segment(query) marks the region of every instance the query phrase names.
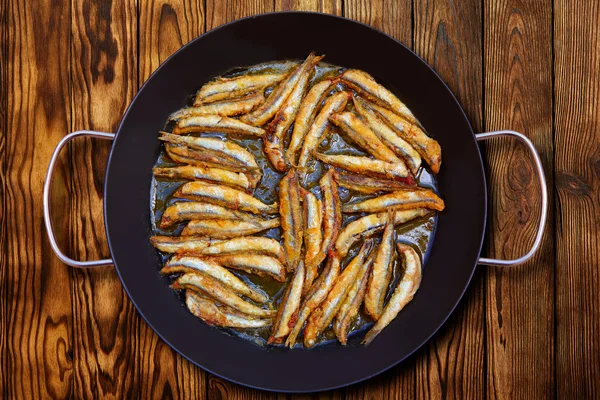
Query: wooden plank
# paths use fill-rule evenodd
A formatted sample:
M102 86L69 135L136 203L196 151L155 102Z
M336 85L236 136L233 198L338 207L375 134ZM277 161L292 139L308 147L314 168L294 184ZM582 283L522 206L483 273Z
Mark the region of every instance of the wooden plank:
M342 16L342 0L275 0L275 11L307 11L318 12Z
M484 1L485 97L485 130L512 129L522 132L532 139L542 157L548 180L548 185L552 185L553 136L552 131L552 90L551 17L552 5L550 1L523 2L518 0ZM543 246L533 260L522 266L514 268L490 268L487 281L487 390L489 398L546 398L551 396L554 388L554 287L548 283L554 282L554 246L553 215L551 211ZM488 223L490 234L488 243L491 256L505 259L519 257L529 250L536 230L540 209L540 191L532 162L524 146L512 140L501 139L488 142L486 156L490 202Z
M123 113L137 89L137 15L135 0L85 0L72 2L71 18L73 43L71 48L73 129L89 129L114 132ZM74 334L75 364L74 394L76 398L105 397L130 398L140 393L141 387L135 369L138 341L137 333L141 320L125 293L113 267L86 270L75 270L73 287L75 324ZM103 223L102 204L103 183L110 142L88 139L77 142L72 148L72 165L73 177L70 190L71 228L73 235L73 253L80 258L89 259L108 258L108 252Z
M233 20L256 14L274 11L274 5L272 0L238 0L232 1L210 0L206 0L206 29L210 30ZM237 399L274 399L277 395L270 393L264 392L244 387L227 381L214 375L208 374L207 386L208 390L208 398Z
M408 0L395 1L391 0L359 0L355 1L346 1L344 5L344 16L372 26L395 38L409 47L412 47L413 38L412 25L412 2ZM347 399L380 398L411 399L415 398L415 373L416 357L411 357L406 361L388 372L363 384L350 387L346 391Z
M183 2L172 0L155 0L139 3L139 74L140 82L144 81L163 61L186 43L204 32L204 9L202 1L188 0ZM142 322L138 330L139 340L137 360L141 386L140 397L144 399L181 398L189 399L206 397L206 373L180 356L158 337L151 328Z
M598 3L580 0L570 2L554 1L555 97L555 166L556 202L556 380L558 398L594 398L600 391L600 252L600 152L600 79L600 28L600 8Z
M71 334L73 323L71 316L72 300L70 296L71 279L70 270L55 258L48 244L44 227L41 196L46 169L55 144L68 132L69 126L69 43L68 4L43 1L35 3L14 1L3 4L3 28L5 44L2 51L3 119L3 172L11 171L2 178L4 186L2 224L5 228L2 239L2 274L0 330L3 337L1 353L2 387L2 398L31 398L68 397L72 395L72 348ZM65 189L65 167L61 161L56 174L53 206L59 243L64 247L66 226Z
M7 363L7 322L6 317L8 313L7 303L8 303L6 283L6 272L8 267L8 263L6 255L8 250L6 232L7 228L6 217L6 187L7 173L5 157L5 151L7 138L8 86L8 33L8 0L2 0L0 3L0 74L0 367L0 396L8 397L8 386L9 372L5 367Z
M429 63L449 86L462 105L476 131L482 131L482 17L481 2L474 0L465 1L447 0L432 2L425 0L416 0L414 4L414 31L415 51ZM460 305L444 326L421 352L418 358L416 374L417 384L417 397L448 398L482 398L485 392L484 333L484 322L485 270L479 269L475 274L468 290Z

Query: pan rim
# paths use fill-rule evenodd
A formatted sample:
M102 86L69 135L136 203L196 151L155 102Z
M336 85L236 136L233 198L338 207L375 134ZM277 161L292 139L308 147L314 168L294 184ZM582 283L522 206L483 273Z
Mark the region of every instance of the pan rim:
M454 312L463 298L477 267L477 261L482 249L487 223L487 207L488 203L487 184L482 156L478 146L472 126L461 104L445 82L422 58L402 43L378 29L364 23L340 16L316 12L304 11L284 11L280 12L271 12L258 14L230 21L200 35L184 45L162 62L152 73L141 86L129 104L119 123L107 162L104 186L104 199L108 198L108 183L113 152L121 135L120 134L123 124L136 101L148 83L176 56L186 48L216 32L243 21L278 15L287 15L300 14L337 19L356 24L389 38L409 52L419 60L421 64L429 69L444 87L456 104L461 112L460 116L469 128L474 146L477 150L477 160L481 170L483 193L483 218L480 239L477 245L478 251L468 278L460 292L460 295L447 314L430 334L417 346L401 358L378 370L364 377L340 384L316 389L277 389L250 384L239 380L228 377L196 362L181 351L155 328L148 318L141 310L126 283L115 259L113 259L114 265L122 285L128 297L147 325L171 348L191 363L214 375L231 382L254 389L280 393L314 393L346 387L368 380L398 365L423 347L440 329ZM107 201L103 206L103 213L105 224L105 231L111 255L113 251L113 246L109 232Z

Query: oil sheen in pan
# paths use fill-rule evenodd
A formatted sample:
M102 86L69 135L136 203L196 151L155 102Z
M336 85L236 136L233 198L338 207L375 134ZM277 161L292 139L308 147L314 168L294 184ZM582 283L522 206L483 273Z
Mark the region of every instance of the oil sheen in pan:
M268 205L278 200L277 186L284 174L274 170L262 150L261 139L238 137L215 133L205 133L205 137L224 137L247 148L255 157L264 174L253 195ZM178 235L186 224L182 223L168 229L160 229L160 220L165 209L176 201L171 196L179 186L188 181L164 178L153 178L151 188L151 222L154 235ZM435 214L406 223L396 229L396 240L416 245L424 259L426 258L431 246L437 220ZM285 285L267 277L262 277L238 271L230 270L244 281L258 286L274 299L275 306L280 301ZM320 145L320 151L341 154L365 155L367 154L347 143L339 133L336 127L332 127L332 135ZM271 327L248 330L239 330L224 328L216 328L225 332L248 340L261 346L265 346ZM318 181L324 172L322 164L311 161L310 170L302 184L321 199ZM261 64L248 68L235 68L222 76L234 76L246 73L257 73L277 70L285 67L288 61ZM343 68L320 62L312 79L311 86L324 78L343 70ZM373 324L364 313L362 308L351 329L349 337L359 334L361 338L365 331ZM417 176L418 185L430 188L437 192L437 183L433 174L426 168L421 168ZM344 188L340 188L340 198L343 203L359 201L368 197L359 193L352 192ZM157 159L155 167L166 167L175 165L162 149ZM335 336L332 329L326 329L320 338L318 343L335 342ZM390 287L394 287L402 272L400 262L394 261L393 276ZM281 230L275 227L262 235L280 240ZM343 214L344 224L366 214ZM359 246L355 246L343 261L343 268L355 254ZM185 308L183 293L172 292L180 298ZM167 286L173 281L173 277L164 277ZM161 258L161 266L168 258L168 254ZM343 87L336 87L331 92L340 91ZM289 139L293 124L286 138L286 144ZM171 131L170 127L167 123L164 130ZM192 95L189 99L190 105L193 100ZM296 346L302 346L300 339ZM348 109L353 107L349 102Z

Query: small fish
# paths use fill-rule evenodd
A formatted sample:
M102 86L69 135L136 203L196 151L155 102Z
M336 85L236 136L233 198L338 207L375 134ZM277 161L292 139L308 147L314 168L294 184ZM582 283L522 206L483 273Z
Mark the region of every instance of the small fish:
M267 87L277 84L286 77L289 71L278 71L280 72L249 75L248 74L229 78L218 78L204 85L198 92L194 102L194 106L198 106L216 101L234 98L246 95L251 92L256 91L261 91Z
M421 283L421 263L418 255L412 247L401 243L397 243L398 252L402 255L404 270L404 274L395 289L388 303L385 307L381 316L366 335L362 343L368 345L399 313L413 298Z
M388 219L388 214L384 212L382 213L372 214L365 216L353 221L346 225L337 238L335 248L338 255L341 258L345 257L352 246L357 242L363 238L371 236L384 229ZM395 215L394 225L398 225L409 221L418 217L424 216L428 213L428 209L416 209L396 212Z
M159 236L154 236L150 238L152 245L162 252L171 253L188 253L196 255L235 255L239 254L250 255L265 255L274 257L282 263L285 262L285 256L282 246L275 240L270 238L260 237L243 237L226 240L219 240L200 237L189 236L185 237Z
M288 286L279 306L277 316L270 336L267 341L269 344L280 343L288 336L297 319L303 288L305 274L304 263L300 261L292 279Z
M392 277L393 257L395 252L394 245L394 213L390 212L388 216L383 235L376 254L372 270L368 280L367 289L364 301L364 307L367 314L376 322L379 318L383 310L384 299Z
M192 116L209 115L216 115L228 117L248 113L264 101L264 96L262 92L258 92L254 93L251 93L243 97L235 99L228 99L208 104L204 104L192 107L182 108L169 116L169 120L176 120Z
M164 229L169 227L176 223L189 220L209 220L213 219L224 220L235 220L250 221L255 219L254 215L231 210L221 206L209 203L197 202L178 202L166 208L161 218L160 227Z
M174 255L163 267L160 272L164 275L169 275L181 273L197 272L206 274L218 280L225 285L229 287L239 294L247 297L254 301L263 304L268 301L268 296L249 286L229 271L210 259L206 259L202 258L183 255Z
M270 326L273 320L269 319L257 319L247 315L238 312L228 307L218 306L211 300L191 290L186 290L186 305L189 311L195 316L201 319L208 324L214 326L243 329L244 328L256 328Z
M250 221L216 219L206 220L191 220L181 233L182 236L189 236L194 235L201 236L205 236L216 239L227 239L237 237L248 236L266 230L280 226L280 222L279 218L267 219L257 219Z
M213 132L252 136L256 137L260 137L264 135L265 131L261 128L249 125L237 119L215 115L200 115L198 116L189 116L178 120L173 130L172 134L200 133L209 132Z
M247 191L252 189L250 181L244 173L236 172L219 168L195 166L181 166L177 167L160 168L158 167L153 168L153 172L155 176L160 177L173 178L178 179L199 180L221 184L236 188L235 187L243 189Z
M322 204L313 193L301 188L301 192L303 200L304 222L305 232L304 230L305 263L306 275L304 283L303 295L307 292L318 274L318 267L324 258L322 251Z
M352 112L342 112L330 116L329 121L336 125L355 143L374 157L380 160L392 163L399 163L400 159L396 156L392 150L383 143L371 129Z
M341 77L342 81L368 99L390 109L400 116L402 116L413 123L418 124L417 120L408 107L391 92L383 86L376 82L374 78L364 71L353 69L349 69L344 72Z
M301 254L303 239L303 222L299 180L296 171L292 170L281 180L279 188L279 195L280 201L279 212L281 216L282 237L287 258L287 265L290 270L295 270L301 258Z
M387 192L414 188L415 186L392 180L376 178L358 174L348 172L340 169L335 171L335 179L341 187L364 194L378 194L382 192Z
M374 252L372 252L368 259L362 265L356 279L352 284L336 316L333 326L334 333L342 345L346 346L349 330L351 325L357 316L359 312L360 307L363 302L367 287L368 278L373 264Z
M228 254L211 256L211 260L226 267L241 270L253 274L264 276L269 276L281 282L284 282L286 277L285 267L278 259L270 256L264 255L241 253L236 254Z
M421 156L414 147L394 132L378 115L373 109L371 109L366 101L355 96L353 99L356 110L361 118L366 122L369 127L379 138L387 146L397 155L401 157L407 164L414 175L416 175L421 164Z
M313 52L307 58L305 62L287 75L260 106L252 112L243 116L241 120L246 123L256 126L261 126L271 119L275 115L282 105L292 92L305 71L305 65L310 65L313 67L325 56L316 56Z
M270 205L265 204L243 191L221 185L217 185L201 182L189 182L182 185L177 191L174 196L176 197L209 202L236 210L247 211L256 214L275 214L279 211L277 203Z
M320 153L315 153L315 157L321 161L332 166L360 174L371 175L378 177L383 177L410 184L414 182L404 162L392 163L360 156L336 155L328 155Z
M262 318L269 318L274 317L275 311L261 308L242 299L230 288L224 285L216 279L207 275L196 273L186 273L178 278L171 286L175 290L187 289L202 293L208 297L212 298L219 302L243 313Z
M342 208L342 213L370 212L368 213L380 212L391 209L398 210L405 210L417 208L427 208L442 211L444 208L444 201L432 191L424 188L416 188L412 189L406 189L389 193L373 198L365 200L352 204L345 204Z
M179 145L168 143L164 146L169 157L174 161L181 164L186 164L200 167L224 169L239 172L245 172L247 169L237 163L232 161L213 151L197 150L184 145Z
M314 346L316 340L322 332L331 322L341 307L346 296L351 287L352 283L356 280L361 268L373 246L372 240L367 239L363 244L357 255L351 260L343 271L339 275L324 301L312 312L309 318L304 331L304 345L308 348Z
M385 108L374 104L370 105L395 132L400 137L412 145L419 153L424 160L430 165L432 172L438 173L442 164L441 148L438 142L427 135L420 126L419 124L396 114Z
M293 131L286 155L288 162L293 165L297 165L297 153L315 118L316 112L319 106L337 80L334 79L325 79L312 87L302 101L295 119Z
M285 343L288 347L292 348L296 344L297 337L302 329L305 322L309 317L313 310L321 304L325 299L335 282L340 272L340 260L332 251L328 257L328 263L318 278L313 284L306 295L299 309L300 313L296 322Z
M323 237L320 257L315 260L320 264L333 247L341 228L342 223L341 202L339 196L337 183L334 177L335 171L330 167L327 172L322 177L319 182L323 195Z
M286 171L288 167L284 154L284 137L295 118L307 88L315 66L318 62L318 57L311 60L307 60L300 68L300 78L296 84L292 91L282 104L272 120L266 127L266 133L263 139L263 146L265 152L275 169L281 172Z
M308 162L313 155L313 153L324 139L329 125L329 116L344 109L353 95L349 92L339 92L326 99L324 105L317 115L307 134L305 135L301 152L298 161L298 167L302 169L306 168Z

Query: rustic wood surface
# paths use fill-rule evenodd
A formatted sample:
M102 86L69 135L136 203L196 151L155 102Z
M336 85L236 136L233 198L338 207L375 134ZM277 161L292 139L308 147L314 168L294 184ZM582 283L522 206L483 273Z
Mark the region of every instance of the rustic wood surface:
M0 0L0 251L0 398L201 398L230 399L321 398L341 399L420 398L593 398L600 393L600 12L599 3L589 0L461 0L128 0L38 1ZM532 139L541 155L550 189L550 213L542 247L532 261L512 269L480 267L456 312L428 344L400 365L364 383L314 396L280 395L244 388L202 371L171 350L140 318L111 267L87 271L70 269L53 256L43 224L41 194L48 161L57 142L69 131L85 128L112 132L139 86L163 60L194 37L231 20L259 13L288 10L310 10L340 15L377 27L410 47L438 72L461 102L475 130L517 129ZM71 144L61 157L55 179L52 202L58 242L70 255L83 259L107 258L108 252L102 218L102 193L105 163L111 144L87 139ZM486 255L507 258L522 255L532 241L539 212L539 191L530 158L521 146L511 140L495 140L483 146L491 196Z

